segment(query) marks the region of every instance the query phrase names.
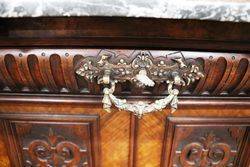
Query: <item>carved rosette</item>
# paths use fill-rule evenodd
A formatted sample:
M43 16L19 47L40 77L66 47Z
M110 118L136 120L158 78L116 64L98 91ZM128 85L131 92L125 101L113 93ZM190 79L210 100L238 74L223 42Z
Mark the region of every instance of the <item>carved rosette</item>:
M179 92L174 86L186 86L203 77L202 68L200 64L193 59L186 60L181 52L175 52L171 53L172 58L168 59L168 55L164 58L158 59L153 57L149 51L143 51L135 53L130 57L125 58L108 51L104 51L100 52L98 56L94 57L85 57L78 65L76 69L76 73L91 82L95 81L99 84L103 84L106 86L112 86L109 88L104 88L104 97L103 99L104 109L109 112L112 103L120 109L131 112L140 117L144 114L161 110L170 104L173 111L177 108L177 102L178 104L177 96ZM115 89L115 83L120 82L124 82L129 81L137 85L138 87L153 86L157 83L163 83L168 84L168 90L169 96L150 104L142 102L131 104L124 99L119 99L114 96L113 93Z

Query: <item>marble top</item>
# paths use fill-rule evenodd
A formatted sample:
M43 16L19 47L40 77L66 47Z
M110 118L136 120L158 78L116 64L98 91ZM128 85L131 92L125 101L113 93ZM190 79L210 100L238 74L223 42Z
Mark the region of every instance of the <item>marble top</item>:
M245 22L250 22L250 0L0 0L0 17L29 17L52 16L111 16L134 17L148 17L159 18L182 19L190 19L213 20L222 21Z

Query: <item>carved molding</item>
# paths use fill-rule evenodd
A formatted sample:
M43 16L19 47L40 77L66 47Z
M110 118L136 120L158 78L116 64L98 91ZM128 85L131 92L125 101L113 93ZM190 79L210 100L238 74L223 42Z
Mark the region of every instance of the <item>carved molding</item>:
M0 92L44 93L85 94L103 94L100 90L101 86L96 84L94 82L90 84L81 77L75 74L75 68L86 56L95 57L106 50L99 49L61 49L53 48L39 49L35 48L29 49L3 49L0 49ZM225 96L249 96L250 84L249 76L250 74L250 65L249 67L250 58L249 54L232 53L192 52L182 51L182 52L186 59L195 59L199 61L204 68L205 77L201 79L185 89L186 91L181 90L180 94L184 96L186 95ZM149 89L139 90L125 82L118 85L119 89L117 88L115 93L122 95L133 95L140 91L145 95L167 95L167 85L162 83L155 85L155 89ZM109 52L113 53L112 63L119 63L118 59L123 59L121 63L130 63L140 51L136 50L124 50L110 49ZM175 57L174 51L162 50L149 50L149 51L156 61L156 65L162 61L168 59L168 61L173 63L170 59ZM178 54L176 55L179 57L182 55Z

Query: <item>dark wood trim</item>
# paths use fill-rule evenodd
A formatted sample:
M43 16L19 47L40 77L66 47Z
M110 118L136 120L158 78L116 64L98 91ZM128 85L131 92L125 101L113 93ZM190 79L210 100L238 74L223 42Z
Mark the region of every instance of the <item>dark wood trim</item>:
M135 115L131 113L130 116L130 146L129 150L130 148L129 155L129 167L135 167L136 157L137 153L136 149L137 151L137 136L138 132L137 134L138 124L138 119Z
M43 40L35 38L34 39L26 38L0 38L0 47L8 47L12 48L18 46L19 48L24 47L32 47L41 48L41 47L45 48L53 46L57 46L57 48L63 47L67 47L96 48L96 47L100 48L121 49L119 48L126 49L164 49L190 51L205 51L228 52L240 52L249 53L250 47L250 42L226 41L220 41L198 40L176 39L160 38L154 37L156 38L145 38L123 37L85 37L83 38L43 38Z
M70 47L74 46L91 47L112 47L155 48L178 49L195 50L240 51L249 52L250 48L250 24L246 23L222 22L215 21L175 19L134 18L114 17L41 17L37 18L0 18L0 47L3 46L33 46L37 47L56 46L66 46Z
M238 159L237 159L235 167L240 166L245 167L249 167L250 165L249 154L250 156L250 133L246 133L244 137L244 141L242 142L241 147L242 148L239 152L240 154ZM250 132L250 127L247 127L247 131ZM244 158L247 157L249 158Z
M170 157L171 153L166 151L168 147L171 151L172 149L172 144L168 142L165 142L168 140L173 141L174 137L174 133L171 133L175 131L175 126L172 125L170 121L166 121L165 131L164 136L162 143L163 143L162 149L162 153L160 166L162 167L166 167L167 165L168 163L169 165ZM168 118L170 118L169 116Z
M3 94L0 94L0 103L11 103L15 102L24 103L65 103L63 104L71 103L94 104L100 104L101 106L102 95L67 95L59 94L61 95L52 94L48 95L44 94L14 94L16 93L5 94L1 93ZM250 97L208 97L200 96L192 97L180 96L179 99L179 106L195 106L199 105L199 107L205 107L209 106L220 107L224 107L245 108L249 108L250 104ZM128 101L132 101L142 99L146 101L149 101L161 98L163 98L163 96L124 96L122 97L128 99Z
M61 122L59 121L66 122L77 122L82 121L82 120L91 122L93 121L97 121L99 120L98 115L87 115L65 114L52 114L54 115L48 114L39 114L39 115L32 113L27 113L23 114L19 113L12 114L8 113L1 113L0 115L0 119L11 120L15 120L20 121L24 120L31 121L47 121L49 122L54 121Z
M21 166L22 162L21 155L20 151L17 148L18 145L13 138L14 137L10 137L8 136L12 136L13 132L13 130L9 124L11 123L4 121L1 120L3 128L3 133L5 145L8 146L5 148L13 148L12 152L11 149L7 149L7 150L9 157L10 161L11 167ZM10 157L15 157L15 160L11 159Z
M227 117L219 117L221 118L215 117L205 117L207 118L201 117L167 117L167 121L172 123L173 125L180 124L202 124L207 125L221 123L231 125L237 125L250 124L250 118L248 117L243 118Z

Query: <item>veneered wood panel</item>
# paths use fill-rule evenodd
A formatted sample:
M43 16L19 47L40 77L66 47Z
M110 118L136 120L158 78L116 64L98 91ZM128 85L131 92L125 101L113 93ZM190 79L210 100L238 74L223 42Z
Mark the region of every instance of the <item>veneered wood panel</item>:
M136 136L137 137L136 144L135 157L135 161L134 163L136 167L159 167L160 165L161 160L162 148L163 143L162 142L164 138L164 133L166 116L168 113L168 111L163 111L161 112L143 116L142 119L138 119L138 126Z
M101 140L102 158L102 166L105 167L116 166L118 167L129 166L130 138L130 114L125 112L121 112L115 111L113 113L109 114L107 113L102 116L101 121L101 136L102 142Z
M0 132L1 130L0 137L0 166L3 167L9 167L10 165L9 157L8 156L7 152L7 148L4 142L3 133L2 134L3 130L2 125L2 121L0 121Z

